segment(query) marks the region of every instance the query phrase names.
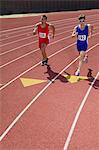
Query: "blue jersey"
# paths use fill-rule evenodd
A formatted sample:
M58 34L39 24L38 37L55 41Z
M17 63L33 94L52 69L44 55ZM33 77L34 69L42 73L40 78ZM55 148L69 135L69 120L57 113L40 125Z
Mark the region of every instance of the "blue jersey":
M88 25L86 24L84 29L81 29L79 25L76 27L77 39L77 47L78 51L86 51L88 47Z

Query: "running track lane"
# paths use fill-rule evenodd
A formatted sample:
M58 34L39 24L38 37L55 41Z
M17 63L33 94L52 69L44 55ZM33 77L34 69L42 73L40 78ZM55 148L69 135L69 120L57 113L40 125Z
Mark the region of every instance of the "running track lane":
M2 26L1 30L6 30L10 29L17 28L25 26L32 25L36 23L40 17L41 16L29 16L31 17L27 16L29 17L17 18L0 18L0 21L2 21ZM48 15L48 20L50 21L54 21L52 20L56 21L60 19L64 19L65 18L69 20L70 18L75 17L75 19L77 18L79 14L83 13L87 15L87 16L99 14L99 10L83 10L85 11L80 11L74 12L76 11L70 12L63 12L59 13L61 12L54 13L56 15L53 15L53 13L49 13L50 14L46 13L47 17Z
M24 58L12 63L12 64L9 65L4 67L4 68L1 69L1 74L2 72L3 76L1 83L6 84L16 77L17 76L25 70L29 68L34 65L35 67L36 62L38 65L39 60L43 59L41 58L40 57L40 53L41 55L40 51L39 51L34 54L36 55L31 55L31 58L30 55L28 57L24 57ZM69 47L65 45L68 45L72 43L70 42L74 43L72 42L76 40L71 38L70 37L67 41L67 37L66 40L61 41L61 43L59 42L53 45L53 50L52 47L51 43L48 47L48 52L47 50L48 56L49 56L55 53L55 52L59 52L58 51L62 53L62 51L66 51L64 55L66 55L64 56L68 55L68 53L65 49L65 47ZM95 36L93 33L93 36L89 42L90 47L94 45L92 44L96 44L95 40L94 41L94 37L97 37L96 39L98 39L98 36L99 36L98 33L95 33ZM71 54L71 56L73 56L75 51L74 48L75 50L75 46L71 45L71 49L73 50ZM61 51L59 50L64 49ZM26 65L21 65L24 64ZM6 73L7 71L7 75ZM97 41L98 43L98 40ZM15 67L16 66L18 67Z
M6 33L4 39L1 35L0 39L1 37L0 44L0 48L2 45L2 47L10 44L11 42L12 44L15 43L20 39L20 40L25 39L23 38L27 36L27 39L33 36L32 31L33 33L34 24L31 28L29 27L28 29L24 29L20 31L17 31L7 34ZM66 28L74 26L77 22L76 20L71 23L68 23L66 19L62 20L58 20L60 21L58 23L54 23L54 20L53 22L54 26L60 30L60 27L63 27L63 30L65 28L66 30ZM91 23L92 25L94 22L95 26L98 24L98 16L99 18L98 14L95 18L95 21L94 19L94 15L93 18L89 19L87 19L87 22Z
M18 148L25 149L32 149L43 149L47 148L52 149L61 150L63 147L67 136L76 113L81 102L83 97L85 96L86 92L90 85L89 86L89 81L82 81L75 84L71 84L65 81L63 76L60 76L48 89L44 92L30 108L17 123L13 128L3 140L2 143L5 147L13 148L20 149ZM57 62L56 61L57 59L53 61L54 57L52 60L51 58L51 69L49 68L45 74L45 76L54 77L61 69L64 62L62 62L57 66L56 67ZM97 47L93 49L95 50L89 52L89 58L92 58L93 62L90 59L89 63L93 69L93 72L92 74L94 77L98 68L98 65L93 63L94 62L98 59L98 47ZM42 78L42 73L46 72L46 68L44 66L43 70L40 68L35 68L35 70L28 73L26 76L32 76L37 77L37 72L40 72ZM27 99L29 95L29 91L31 95L31 91L35 89L34 87L29 87L29 90L26 95L27 95ZM70 69L73 65L75 69L75 64L74 64L67 70L70 74ZM18 109L18 107L12 112L13 115ZM87 69L85 73L86 75L88 72L88 67L90 67L86 65ZM61 53L61 58L65 58L64 54L62 55ZM24 91L23 93L24 95L25 90L28 90L23 88ZM22 105L17 105L21 107L22 107L23 103ZM93 53L97 55L94 55L93 57ZM81 91L80 95L79 92L80 91ZM34 97L32 94L32 98ZM97 95L96 98L98 98ZM19 83L20 85L20 80ZM5 116L8 117L10 116Z
M26 36L25 34L23 39L23 36L19 38L18 36L18 40L14 40L17 38L15 37L12 38L14 39L10 41L12 42L8 42L9 40L10 39L6 40L6 44L2 44L0 47L2 53L4 53L4 51L11 51L12 49L16 49L18 47L22 46L22 42L25 46L27 42L28 43L33 43L37 42L35 41L37 38L37 36L33 36L32 33L31 31L31 34L28 34L27 32ZM66 21L63 23L67 25L62 28L62 25L59 27L55 25L56 29L56 34L59 33L64 32L62 31L72 32L73 27L77 24L75 23L74 23L71 25L67 24L67 21ZM97 21L95 22L94 20L90 22L88 19L88 23L89 23L93 24L94 21L94 26L96 28L97 28L99 23ZM70 27L71 31L67 29L69 29ZM23 32L24 34L24 31Z
M83 99L75 118L73 123L72 124L71 129L70 129L68 137L64 146L64 150L80 150L78 149L87 150L98 150L99 148L99 120L98 122L99 114L99 81L99 71L96 75L96 78L93 83L88 90L84 98Z

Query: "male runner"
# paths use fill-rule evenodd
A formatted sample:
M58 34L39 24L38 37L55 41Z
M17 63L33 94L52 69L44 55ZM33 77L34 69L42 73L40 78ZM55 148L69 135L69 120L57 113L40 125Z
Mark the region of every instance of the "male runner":
M92 34L93 26L89 25L91 24L86 24L85 21L85 15L81 14L83 15L80 15L78 19L79 21L79 22L78 26L75 27L72 34L72 37L76 37L75 36L77 37L77 49L79 53L80 57L79 55L79 64L77 69L75 73L75 75L79 76L80 74L81 69L83 62L88 62L88 57L87 53L88 45L88 38L90 38Z
M38 31L39 41L39 47L42 53L43 58L42 63L42 65L47 65L48 61L47 55L45 49L46 51L46 48L49 43L49 32L50 34L50 35L53 39L55 35L55 27L47 22L47 17L48 16L44 15L42 16L41 17L40 22L36 24L33 31L33 35L35 35Z

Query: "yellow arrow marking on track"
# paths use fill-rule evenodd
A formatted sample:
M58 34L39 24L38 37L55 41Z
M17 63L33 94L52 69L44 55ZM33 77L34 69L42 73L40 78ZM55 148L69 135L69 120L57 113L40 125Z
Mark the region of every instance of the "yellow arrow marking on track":
M75 83L81 80L87 80L89 78L85 76L80 76L68 75L62 75L71 83Z
M32 79L33 78L29 79L31 78L20 78L21 81L24 87L30 86L42 83L47 82L47 80Z

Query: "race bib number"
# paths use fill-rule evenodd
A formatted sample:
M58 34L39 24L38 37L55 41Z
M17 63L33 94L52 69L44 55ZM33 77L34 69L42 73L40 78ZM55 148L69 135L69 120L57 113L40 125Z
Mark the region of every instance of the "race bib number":
M46 33L44 33L40 32L39 35L40 38L46 38Z
M86 39L86 35L78 35L78 40L83 41L87 40Z

